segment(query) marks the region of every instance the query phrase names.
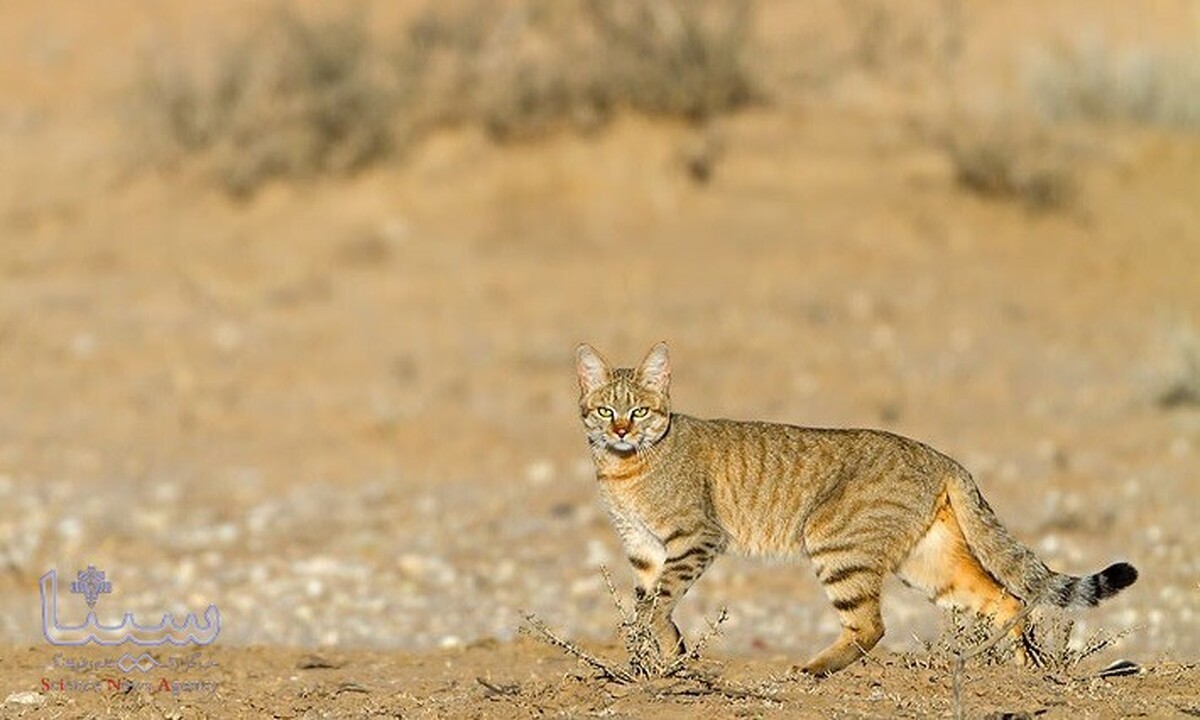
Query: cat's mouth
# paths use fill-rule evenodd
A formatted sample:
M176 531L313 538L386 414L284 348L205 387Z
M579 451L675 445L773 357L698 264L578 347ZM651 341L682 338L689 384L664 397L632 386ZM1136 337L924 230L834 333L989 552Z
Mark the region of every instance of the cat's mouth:
M609 448L619 453L632 453L636 448L634 443L624 440L620 440L609 443Z

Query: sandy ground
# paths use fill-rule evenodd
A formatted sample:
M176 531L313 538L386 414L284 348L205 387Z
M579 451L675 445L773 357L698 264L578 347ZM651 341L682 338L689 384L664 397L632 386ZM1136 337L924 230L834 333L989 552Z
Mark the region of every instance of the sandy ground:
M6 717L76 717L104 715L138 718L224 716L298 718L317 717L668 717L759 717L798 718L950 716L954 709L954 693L944 669L919 667L887 652L822 682L792 675L788 661L769 657L725 659L702 668L715 682L691 679L650 681L634 686L599 682L573 661L533 640L523 639L512 643L482 642L463 648L422 653L281 650L260 648L214 650L203 655L212 666L200 671L136 673L120 688L11 696L2 707ZM963 674L959 707L968 717L1045 718L1094 717L1182 717L1200 714L1200 700L1195 691L1200 675L1197 667L1166 662L1137 676L1106 679L1034 674L1008 667L976 667ZM54 684L88 676L56 668L52 652L6 650L0 655L5 667ZM619 655L613 646L592 645L593 653Z
M836 622L808 568L724 558L700 581L679 612L688 635L726 605L731 617L710 651L731 695L658 684L636 689L603 686L554 650L515 637L526 609L570 636L600 644L613 638L612 608L598 568L608 566L626 591L632 579L595 495L576 414L571 349L584 340L629 363L660 338L672 344L675 405L690 414L888 429L924 440L962 460L1008 525L1056 568L1081 573L1127 558L1143 578L1115 601L1078 617L1077 642L1099 629L1133 631L1070 679L1005 668L969 669L965 704L970 711L1095 716L1197 714L1200 646L1200 408L1155 401L1186 366L1187 341L1200 335L1200 143L1195 133L1093 125L1071 130L1077 196L1065 208L1044 213L965 192L937 135L936 106L903 66L884 76L854 71L814 84L798 68L823 57L808 24L761 21L775 101L702 130L627 116L600 134L497 147L472 129L441 132L396 160L353 177L272 185L249 201L232 201L191 166L147 169L122 118L138 56L109 49L229 27L220 4L163 3L151 14L80 12L76 3L0 3L0 414L0 694L36 693L0 707L4 713L258 714L547 715L927 715L951 711L946 673L910 666L939 628L939 612L897 583L884 600L889 631L876 661L818 685L783 675L836 634ZM55 652L41 640L37 578L52 567L65 577L91 563L107 571L115 590L98 607L154 616L220 606L224 627L203 676L221 681L218 702L135 693L44 690ZM960 80L973 98L1001 92L1039 38L1072 35L1072 3L1046 18L1034 2L987 9L967 2L969 44ZM1116 40L1169 43L1191 22L1186 2L1140 14L1104 2L1088 18ZM681 160L705 136L721 147L711 183L691 182ZM1119 656L1147 668L1137 678L1085 679ZM762 3L767 18L792 17L782 4ZM299 669L314 652L337 667Z

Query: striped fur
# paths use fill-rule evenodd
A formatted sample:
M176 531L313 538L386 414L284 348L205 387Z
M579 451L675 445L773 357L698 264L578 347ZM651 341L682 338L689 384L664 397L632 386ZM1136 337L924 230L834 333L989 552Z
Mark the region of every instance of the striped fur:
M581 389L580 412L596 466L599 490L638 579L638 602L649 611L661 648L682 653L684 643L670 616L676 604L719 554L729 550L752 556L779 558L809 557L842 624L842 635L803 667L816 676L836 672L869 651L885 633L879 609L883 578L892 571L940 604L970 608L1004 625L1030 603L1088 607L1132 584L1138 575L1132 566L1121 562L1091 576L1078 577L1052 572L1002 526L965 470L950 458L914 440L881 431L817 429L770 423L698 419L670 411L670 367L666 345L658 344L637 369L613 368L590 346L579 347L577 368ZM1013 635L1023 638L1019 623Z

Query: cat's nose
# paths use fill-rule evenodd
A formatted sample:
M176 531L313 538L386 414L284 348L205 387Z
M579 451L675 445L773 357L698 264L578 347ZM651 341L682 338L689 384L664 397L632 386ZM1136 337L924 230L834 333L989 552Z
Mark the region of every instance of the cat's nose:
M614 431L620 438L624 438L628 433L630 429L627 425L614 425Z

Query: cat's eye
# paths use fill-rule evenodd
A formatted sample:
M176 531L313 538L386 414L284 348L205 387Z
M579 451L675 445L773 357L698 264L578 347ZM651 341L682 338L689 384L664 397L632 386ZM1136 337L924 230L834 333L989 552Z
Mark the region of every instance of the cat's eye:
M645 417L649 413L649 409L645 407L639 407L634 409L631 413L631 418L635 419Z
M596 408L596 413L601 417L606 418L610 418L614 417L614 412L610 407L601 407Z

